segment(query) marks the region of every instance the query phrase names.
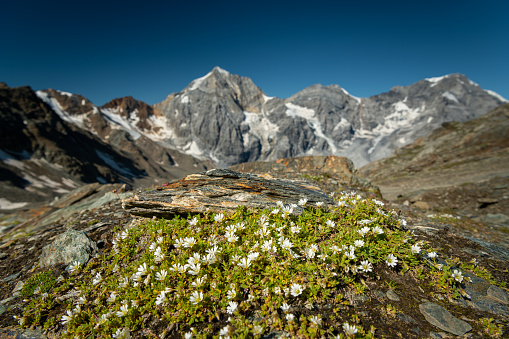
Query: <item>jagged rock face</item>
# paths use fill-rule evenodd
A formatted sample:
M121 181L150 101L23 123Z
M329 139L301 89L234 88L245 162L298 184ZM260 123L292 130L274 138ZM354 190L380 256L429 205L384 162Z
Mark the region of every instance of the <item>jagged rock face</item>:
M251 130L248 137L246 133L252 129L248 126L252 122L259 125L258 129L270 128L270 123L266 114L264 94L250 79L231 74L219 68L215 69L204 77L193 81L183 92L169 96L164 102L153 106L158 110L164 113L168 120L171 131L171 137L165 141L182 151L200 157L206 157L215 161L220 165L256 160L267 152L271 152L276 139L274 134L266 136Z
M373 161L390 156L394 150L410 143L419 137L426 136L445 122L454 121L463 122L480 116L504 103L499 98L482 89L462 74L453 74L445 77L422 80L408 87L395 87L388 92L362 100L359 110L361 126L357 130L351 146L345 148L341 154L348 154L358 167Z
M396 151L391 157L373 162L361 168L359 173L374 180L383 180L391 177L409 175L451 172L451 176L467 169L472 172L485 176L492 172L498 176L505 176L509 163L509 105L503 105L482 116L463 123L451 122L445 123L426 137L418 139L412 143Z
M148 131L152 130L153 126L149 120L149 119L156 114L151 106L141 101L137 100L130 96L126 97L118 98L112 100L101 107L101 108L110 110L116 113L122 117L128 119L135 119L139 120L134 125L143 131Z
M69 113L71 116L75 116L88 113L94 111L94 105L89 100L82 96L78 94L73 94L52 89L47 90L47 92L50 96L56 99L60 105L62 110Z
M284 100L268 97L248 78L238 76L216 67L207 75L194 81L180 93L174 93L161 103L153 106L167 117L169 130L166 142L185 153L212 160L219 166L227 166L248 161L262 161L306 155L337 155L349 157L359 167L367 163L390 155L396 148L404 146L419 137L424 136L448 121L464 121L477 117L502 104L504 99L491 92L484 90L461 74L454 74L439 78L426 79L406 87L395 87L388 92L368 98L356 98L337 85L325 86L313 85Z

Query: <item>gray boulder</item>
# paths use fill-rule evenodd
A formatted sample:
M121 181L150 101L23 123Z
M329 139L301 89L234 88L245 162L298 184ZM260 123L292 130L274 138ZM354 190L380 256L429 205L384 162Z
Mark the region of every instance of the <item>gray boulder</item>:
M60 263L69 264L75 261L85 264L94 254L98 252L98 248L95 242L91 240L85 232L68 229L66 232L58 235L52 243L44 247L40 259L40 266L45 267Z

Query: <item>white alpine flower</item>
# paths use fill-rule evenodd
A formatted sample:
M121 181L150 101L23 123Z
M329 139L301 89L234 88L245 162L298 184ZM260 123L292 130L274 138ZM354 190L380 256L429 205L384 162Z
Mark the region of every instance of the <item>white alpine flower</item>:
M214 216L214 220L219 223L222 222L223 218L224 220L224 215L222 213L218 213L220 214L217 214Z
M198 220L195 216L192 220L188 220L188 224L191 226L196 226L198 222Z
M92 282L94 284L92 285L96 285L102 281L102 277L100 273L97 273L94 278Z
M321 317L317 316L311 316L310 319L311 322L318 326L321 326L322 321Z
M351 336L355 335L358 331L358 330L355 325L351 325L346 322L343 324L343 328L345 332L345 333L347 336Z
M392 254L389 254L386 259L386 261L387 265L391 267L395 267L397 265L398 261L397 257Z
M417 244L415 244L411 246L411 251L413 254L417 254L421 252L421 249L419 245Z
M305 287L305 286L295 283L293 283L290 287L290 292L292 296L296 297L300 295L304 291Z
M456 269L453 273L452 276L456 281L460 283L462 282L464 278L461 271L460 271Z
M280 307L284 313L288 313L288 312L290 308L290 304L289 306L286 302L284 303L283 303L281 307Z
M283 238L285 239L281 241L280 244L281 247L286 250L290 250L293 245L294 244L290 242L288 238Z
M203 297L203 292L199 291L194 291L190 297L189 299L191 303L196 305L202 301L204 296Z
M201 268L201 264L199 263L195 263L197 264L189 264L185 266L188 266L188 273L194 275L198 275L198 272L199 274Z
M162 271L156 273L155 278L156 276L156 280L161 281L165 280L165 279L167 275L167 271L163 269L164 270L160 270Z
M230 301L227 307L227 313L229 314L233 314L237 308L238 307L238 303L234 301Z
M182 246L188 248L189 248L193 247L196 243L196 239L193 237L187 237L185 238L184 238Z
M230 299L232 299L236 297L236 291L233 289L229 290L228 290L227 294L227 298Z
M364 272L371 272L372 270L372 264L367 260L363 260L365 261L361 261L361 265L358 268L359 271Z
M125 304L120 307L120 311L117 311L116 314L117 317L122 317L126 315L127 315L128 311L128 306Z
M66 312L67 314L62 316L61 319L61 323L64 324L65 324L71 321L74 317L74 315L71 310L67 310Z
M249 258L241 258L239 263L238 264L240 267L247 268L249 267L251 263L251 259Z
M165 256L164 252L162 252L161 247L158 246L155 250L154 255L155 258L154 259L156 263L159 263L164 260Z
M161 291L159 295L157 297L155 303L156 305L160 305L166 302L167 300L165 291Z

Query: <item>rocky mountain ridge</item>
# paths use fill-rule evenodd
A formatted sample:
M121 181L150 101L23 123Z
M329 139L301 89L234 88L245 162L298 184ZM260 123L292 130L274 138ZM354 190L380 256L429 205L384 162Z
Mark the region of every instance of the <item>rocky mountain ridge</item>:
M286 99L269 97L248 78L235 75L217 67L204 77L197 79L179 93L174 93L161 103L153 106L172 122L168 129L168 137L164 139L170 146L192 155L213 160L220 167L249 161L268 160L307 155L337 155L349 157L357 167L392 154L393 150L429 133L446 121L465 121L481 115L505 102L503 98L490 91L486 91L463 75L457 74L422 80L410 86L393 88L389 92L367 98L356 98L337 85L313 85Z
M11 88L4 84L0 89L0 112L2 121L0 143L0 168L2 185L0 187L0 209L7 210L24 207L33 203L47 202L85 183L96 182L122 182L137 186L179 178L188 173L214 167L210 162L205 162L158 145L147 137L140 135L136 138L124 128L118 128L88 100L80 96L50 90L36 93L29 87ZM153 115L150 106L127 98L114 103L132 107L149 117ZM139 119L140 126L143 127L143 120Z
M38 98L29 99L46 103L54 111L52 118L59 117L63 124L92 135L130 159L140 172L132 177L141 184L174 179L189 173L217 166L223 167L244 162L272 160L307 155L339 155L349 157L356 166L390 155L393 150L429 133L446 121L465 121L481 115L502 103L504 99L492 92L484 90L464 76L457 74L423 80L406 87L395 87L388 92L368 98L356 98L337 85L313 85L286 99L269 97L248 78L235 75L217 67L204 77L194 80L182 92L170 94L164 102L151 106L129 97L115 99L101 107L96 106L83 96L50 89L36 92ZM13 160L20 161L30 153L10 148L21 135L12 135L4 140L2 163ZM98 161L110 168L115 162L111 160L113 155L101 151ZM18 189L12 189L9 194L12 198L1 205L13 207L26 201L11 194ZM10 186L22 188L27 185L14 176L5 174ZM133 181L94 174L85 180ZM67 189L59 186L50 196L57 195ZM44 155L37 153L38 159L44 159L53 165ZM123 165L113 170L118 172ZM98 154L93 150L87 154Z
M124 130L134 139L144 136L162 146L201 159L212 160L217 167L225 167L248 161L262 161L306 155L336 155L349 157L357 167L391 155L394 150L430 133L444 122L456 121L463 122L482 115L508 101L495 93L484 89L463 75L455 74L421 80L409 86L395 86L388 92L366 98L356 98L338 85L323 86L319 84L308 87L286 99L268 96L249 78L233 74L216 66L211 72L193 81L180 92L170 94L163 102L151 106L128 97L113 100L102 107L97 107L81 96L57 91L38 91L38 95L55 109L62 117L92 132L102 136L104 140L112 130Z

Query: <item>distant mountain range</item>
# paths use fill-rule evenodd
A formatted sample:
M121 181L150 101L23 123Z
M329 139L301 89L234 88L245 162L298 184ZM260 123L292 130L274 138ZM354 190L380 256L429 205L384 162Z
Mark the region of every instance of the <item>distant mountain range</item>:
M4 84L0 85L0 116L2 120L0 143L0 208L18 206L15 202L42 201L57 196L84 182L124 182L139 185L175 179L184 175L216 166L223 167L249 161L263 161L307 155L337 155L349 157L357 167L391 155L394 150L430 133L445 122L454 121L464 122L480 116L508 101L493 92L485 90L460 73L422 80L410 86L393 88L388 92L367 98L356 98L337 85L313 85L286 99L269 97L248 78L235 75L217 67L203 77L195 80L179 93L172 93L162 102L152 106L130 97L115 99L99 108L83 96L50 89L34 92L28 87L11 88Z
M203 161L159 145L148 138L139 134L129 133L129 129L117 124L114 119L121 121L121 114L110 113L107 105L103 108L98 108L82 97L52 90L36 93L28 87L11 88L0 83L0 168L0 210L20 208L33 203L50 201L85 183L94 182L123 182L137 186L149 185L179 178L190 173L215 167L210 161ZM138 107L140 116L150 110L150 106L137 102L131 98L124 98L112 102L120 109L124 107Z
M269 97L248 78L235 75L216 67L204 77L195 80L181 92L171 94L166 100L153 106L171 122L162 137L170 146L188 154L213 160L218 166L227 166L247 161L270 160L306 155L339 155L349 157L358 168L377 159L391 155L393 151L432 131L448 121L465 121L477 117L502 104L506 101L497 94L483 89L463 75L457 74L422 80L410 86L392 88L389 92L367 98L356 98L337 85L313 85L286 99Z
M366 178L379 187L384 197L389 200L410 203L419 208L452 211L497 225L507 234L509 223L509 104L505 104L480 117L464 122L448 122L425 137L419 138L412 143L395 151L391 156L370 163L357 171L356 175Z

